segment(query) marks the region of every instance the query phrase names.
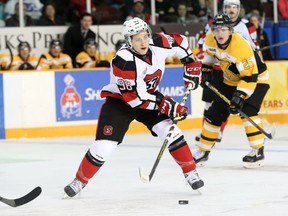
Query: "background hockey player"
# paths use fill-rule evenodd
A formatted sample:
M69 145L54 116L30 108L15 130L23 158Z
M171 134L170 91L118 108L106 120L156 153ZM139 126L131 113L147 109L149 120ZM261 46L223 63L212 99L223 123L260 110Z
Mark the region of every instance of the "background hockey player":
M97 52L97 45L96 41L92 38L88 38L84 43L84 48L83 46L84 51L80 52L76 57L76 67L82 68L86 68L105 67L110 67L110 65L109 61L105 60L101 60L102 58L101 54Z
M208 160L209 154L218 136L222 123L226 121L230 113L235 115L241 110L262 128L263 126L261 120L258 114L263 99L269 88L267 68L257 53L245 39L239 34L233 31L233 24L228 15L222 14L215 17L211 26L212 33L209 33L205 39L205 45L206 49L202 66L202 81L201 85L205 88L205 81L211 82L211 73L215 64L218 64L223 72L224 79L220 85L218 85L218 90L231 101L230 106L219 97L215 96L213 102L207 111L198 146L199 150L193 154L196 163ZM246 135L250 144L251 150L243 159L244 167L249 168L255 168L263 166L264 154L264 135L246 119L241 117L245 128Z
M30 44L26 41L22 41L18 44L17 51L18 49L18 54L13 56L13 60L11 65L10 70L35 70L37 66L39 58L33 55L31 55L31 48Z
M173 122L172 119L178 116L177 120L182 120L186 117L188 109L175 101L171 97L162 95L158 90L158 86L161 79L164 74L165 64L165 58L169 55L177 55L182 61L185 67L184 74L185 84L192 84L193 89L197 88L199 82L201 66L201 62L195 62L190 56L192 53L189 47L187 37L177 34L166 35L161 33L152 34L149 25L138 17L124 22L123 27L123 32L127 45L118 51L112 61L112 65L110 75L110 83L102 89L101 96L107 98L102 107L98 122L98 126L96 134L96 138L85 155L79 167L74 180L64 188L65 193L70 197L76 196L101 167L121 142L130 124L134 119L146 125L153 135L157 135L163 142ZM180 129L175 124L175 128L168 143L168 148L171 155L181 168L187 181L194 190L199 188L204 185L203 181L199 178L193 158L189 147Z
M247 20L239 17L240 11L240 0L224 0L223 5L223 12L228 14L231 20L234 31L238 33L250 43L255 49L259 49L259 44L257 40L257 36L256 27L251 23ZM206 35L211 32L211 28L212 20L206 25L205 30L200 37L198 43L199 49L193 50L194 55L200 60L202 60L204 55L205 46L203 47L204 42ZM205 118L207 110L210 106L213 99L216 95L208 88L204 88L203 91L202 100L205 102L203 122ZM216 88L222 82L223 78L223 73L221 70L220 66L216 64L213 69L213 76L211 82ZM223 131L227 123L225 120L221 126L220 132L216 142L220 142L222 138ZM196 141L199 141L201 135L195 137Z
M71 69L73 68L72 61L71 57L69 55L62 52L62 42L58 39L52 39L49 45L49 52L47 53L43 56L41 56L40 64L38 68L39 69L43 70L56 69Z

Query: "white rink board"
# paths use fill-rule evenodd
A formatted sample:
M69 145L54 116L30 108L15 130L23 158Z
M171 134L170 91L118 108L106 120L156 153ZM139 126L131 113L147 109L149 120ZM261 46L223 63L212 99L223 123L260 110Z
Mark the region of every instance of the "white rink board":
M76 121L58 122L56 120L56 109L55 102L56 104L55 87L55 71L48 71L38 72L32 71L34 72L11 72L3 74L4 95L5 115L5 129L22 128L53 127L65 125L72 125L95 124L95 120ZM203 111L203 103L201 100L201 88L199 88L191 93L193 114L192 118L200 118Z

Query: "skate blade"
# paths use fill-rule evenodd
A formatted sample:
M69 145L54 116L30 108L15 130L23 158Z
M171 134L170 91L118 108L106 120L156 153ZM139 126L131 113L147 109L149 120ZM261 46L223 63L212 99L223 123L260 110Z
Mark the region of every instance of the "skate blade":
M196 189L195 191L200 195L202 195L202 193L200 189Z
M206 161L200 161L196 164L197 168L200 167L205 167L205 165Z
M245 162L243 163L243 167L247 169L255 169L260 168L264 166L264 161L262 160L257 161L252 163L250 162Z

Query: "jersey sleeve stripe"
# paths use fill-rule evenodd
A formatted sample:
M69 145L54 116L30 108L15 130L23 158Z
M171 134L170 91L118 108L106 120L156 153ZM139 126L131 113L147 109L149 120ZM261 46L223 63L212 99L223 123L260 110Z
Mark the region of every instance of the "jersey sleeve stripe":
M167 48L170 48L171 47L169 43L167 38L162 34L159 33L155 33L153 39L153 44L156 46Z

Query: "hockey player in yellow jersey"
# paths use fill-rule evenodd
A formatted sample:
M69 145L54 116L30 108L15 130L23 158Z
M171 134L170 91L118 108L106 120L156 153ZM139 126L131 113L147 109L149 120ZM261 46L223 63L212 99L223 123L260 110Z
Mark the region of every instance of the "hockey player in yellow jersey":
M257 53L247 41L240 35L233 31L230 18L227 14L215 15L211 28L212 32L205 37L205 43L206 49L203 61L202 70L202 87L207 88L205 81L211 81L211 72L215 63L219 64L223 73L223 82L217 89L230 100L230 106L219 97L215 97L210 108L208 110L201 133L200 140L198 144L198 150L193 154L196 163L200 164L208 160L209 154L217 138L222 122L226 121L230 114L237 115L239 109L248 116L262 128L263 126L260 118L258 115L263 99L269 89L267 68ZM246 134L251 150L247 155L243 157L244 168L257 168L263 166L264 154L264 135L246 119L241 117L244 125Z
M101 57L99 53L97 53L97 45L96 41L92 38L88 38L84 43L84 51L80 52L76 57L76 67L81 68L86 68L105 67L110 67L110 65L109 61L105 60L101 60Z
M44 55L40 56L41 60L38 69L41 70L60 69L71 69L73 68L72 61L71 57L69 55L62 52L62 43L60 40L56 39L52 39L49 45L49 52Z
M11 65L10 64L11 60L11 56L8 54L0 54L0 70L8 70Z
M39 58L33 55L31 55L31 48L30 44L26 41L21 41L18 46L17 49L18 49L18 53L17 55L13 55L13 60L11 64L10 70L35 70L37 66Z

